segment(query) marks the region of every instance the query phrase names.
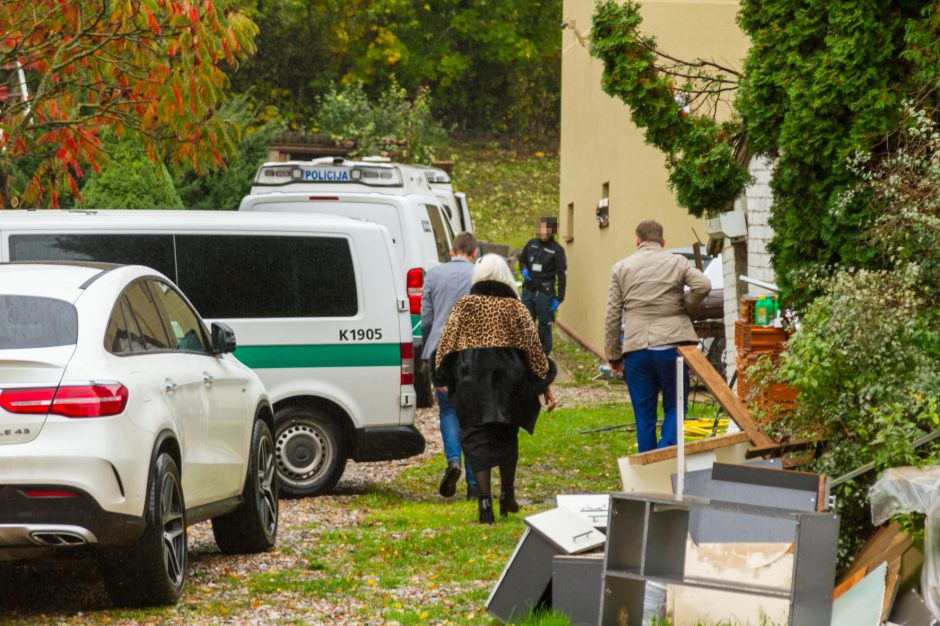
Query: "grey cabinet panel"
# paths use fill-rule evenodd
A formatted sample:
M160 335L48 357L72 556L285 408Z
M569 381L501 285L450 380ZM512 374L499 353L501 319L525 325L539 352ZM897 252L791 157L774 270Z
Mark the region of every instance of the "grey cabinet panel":
M552 591L552 609L567 616L573 626L594 626L598 625L603 579L603 553L595 553L586 555L570 556L554 556Z

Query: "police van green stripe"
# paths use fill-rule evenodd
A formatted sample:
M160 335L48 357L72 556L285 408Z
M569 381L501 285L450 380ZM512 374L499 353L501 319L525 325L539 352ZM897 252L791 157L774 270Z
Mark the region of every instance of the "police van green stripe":
M336 344L334 345L303 345L239 346L233 355L242 362L253 369L288 368L370 367L398 367L400 363L400 344Z

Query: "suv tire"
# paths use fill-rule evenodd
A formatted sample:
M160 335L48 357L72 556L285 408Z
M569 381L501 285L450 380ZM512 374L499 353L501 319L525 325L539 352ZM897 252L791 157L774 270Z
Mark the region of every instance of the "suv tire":
M102 555L102 568L108 592L114 604L120 606L149 606L174 604L179 598L185 583L188 562L187 545L186 513L179 471L173 458L164 451L157 456L150 470L145 513L146 530L135 545L106 549Z
M253 425L248 466L243 493L243 503L232 512L212 519L212 526L217 545L223 553L230 554L266 552L273 548L276 542L278 522L278 486L273 437L267 424L258 418Z
M321 409L305 406L288 406L277 411L275 415L275 452L281 493L286 496L301 497L320 495L333 488L343 473L347 460L347 440L340 421Z

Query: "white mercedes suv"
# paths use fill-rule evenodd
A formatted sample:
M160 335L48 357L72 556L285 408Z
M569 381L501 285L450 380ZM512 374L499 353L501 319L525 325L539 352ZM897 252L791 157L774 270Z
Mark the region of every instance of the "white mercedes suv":
M273 415L264 387L256 375L230 355L236 345L233 331L223 324L213 324L210 332L188 301L165 276L145 267L81 264L0 264L0 559L23 558L90 544L98 554L108 590L115 604L134 606L174 603L182 593L187 571L187 526L210 518L217 544L226 554L271 550L277 537L278 498L272 434Z

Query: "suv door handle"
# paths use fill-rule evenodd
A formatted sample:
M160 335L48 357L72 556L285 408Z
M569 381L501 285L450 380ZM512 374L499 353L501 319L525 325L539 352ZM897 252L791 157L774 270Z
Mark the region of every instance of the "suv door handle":
M203 379L206 386L211 386L212 382L215 378L209 374L204 372L203 375Z
M174 381L167 379L164 384L164 390L169 393L173 392L177 389L178 385Z

